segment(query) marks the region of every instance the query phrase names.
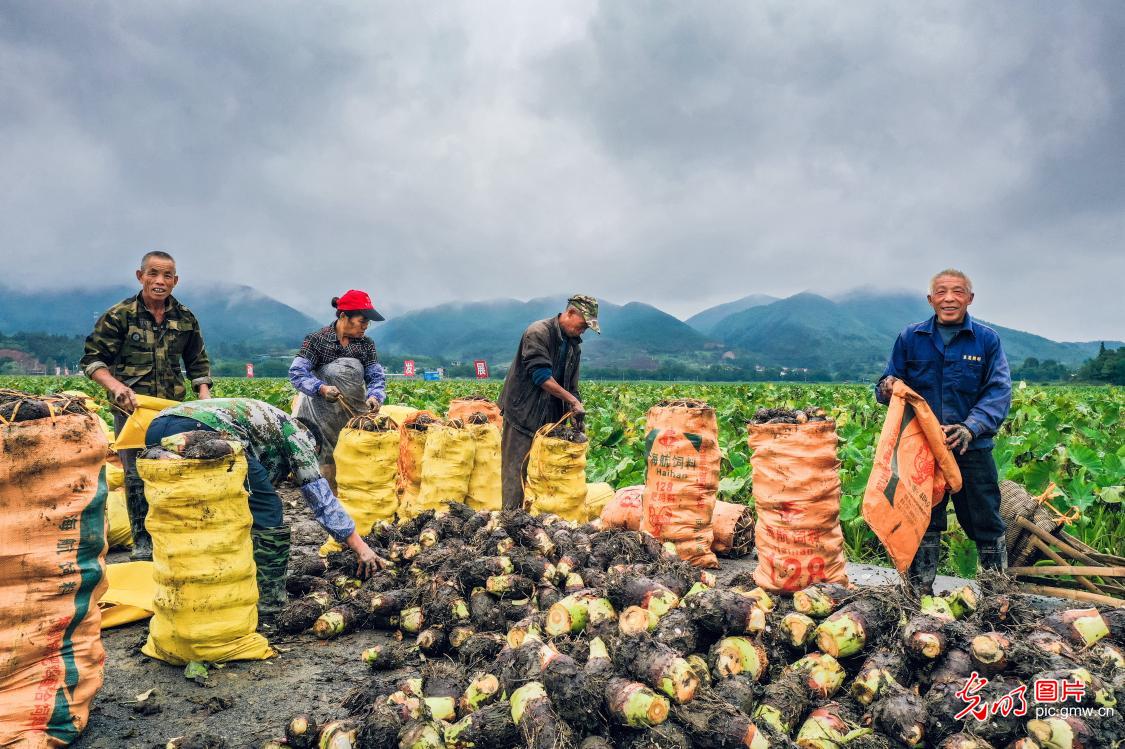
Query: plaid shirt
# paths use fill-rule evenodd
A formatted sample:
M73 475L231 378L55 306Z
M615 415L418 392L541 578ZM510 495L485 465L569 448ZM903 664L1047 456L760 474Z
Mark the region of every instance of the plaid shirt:
M352 338L347 346L342 346L337 337L334 325L330 325L306 337L289 370L290 381L298 391L310 396L318 395L320 386L325 384L312 373L320 367L342 358L353 358L358 360L363 367L367 398L375 397L382 403L385 399L385 372L379 361L374 342L367 336Z
M357 359L365 367L370 364L379 362L374 342L367 335L351 339L347 347L342 346L336 335L334 325L329 325L306 337L297 356L307 359L315 369L341 358L349 357Z

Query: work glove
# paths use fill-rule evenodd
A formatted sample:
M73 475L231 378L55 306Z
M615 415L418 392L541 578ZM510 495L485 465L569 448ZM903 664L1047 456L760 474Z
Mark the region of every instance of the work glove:
M953 425L943 425L942 428L946 435L946 444L949 449L959 454L964 454L973 439L973 433L963 424L955 424Z
M381 403L375 396L367 398L366 403L369 410L369 415L374 416L378 414L381 407Z
M337 387L329 385L323 385L320 389L320 395L330 402L335 402L339 400L342 395Z

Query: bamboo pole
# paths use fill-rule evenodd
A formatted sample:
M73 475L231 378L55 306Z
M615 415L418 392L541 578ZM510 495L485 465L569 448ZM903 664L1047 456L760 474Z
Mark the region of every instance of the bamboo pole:
M1064 566L1068 566L1066 560L1064 559L1046 544L1037 537L1031 539L1032 545L1044 554L1060 565ZM1075 576L1075 579L1092 594L1102 594L1103 592L1084 576Z
M1074 536L1065 531L1059 531L1059 538L1080 551L1083 552L1100 563L1115 566L1125 566L1125 557L1102 552Z
M1020 587L1028 592L1040 595L1059 597L1072 600L1092 602L1118 607L1125 607L1125 600L1099 594L1095 594L1085 591L1054 587L1028 584L1024 583Z
M1094 566L1099 564L1084 553L1079 551L1057 537L1042 530L1025 518L1019 517L1017 521L1021 528L1031 533L1044 542L1047 546L1058 546L1059 552L1069 556L1076 560L1088 565Z
M1120 577L1125 576L1125 567L1114 567L1067 565L1042 565L1040 566L1025 566L1008 568L1009 574L1018 575L1071 575Z

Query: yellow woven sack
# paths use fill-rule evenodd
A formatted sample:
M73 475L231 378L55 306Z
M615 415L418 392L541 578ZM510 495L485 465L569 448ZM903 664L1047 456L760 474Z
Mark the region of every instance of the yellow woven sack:
M417 515L427 510L444 511L450 501L464 502L467 498L474 457L474 441L471 433L462 427L456 427L439 424L429 428L423 455L420 488L413 515Z
M125 489L117 488L108 493L106 515L107 521L107 539L109 548L132 547L132 541L131 528L127 511ZM107 464L107 477L109 467Z
M587 490L583 508L584 512L583 522L588 522L596 518L600 518L603 509L615 495L615 491L609 483L588 483L586 486Z
M256 633L258 589L250 533L252 519L244 486L247 473L246 459L239 448L234 455L212 460L137 460L138 471L145 484L150 509L145 523L153 539L154 614L142 653L178 666L192 661L215 662L264 659L275 655L265 638Z
M124 471L122 466L106 461L106 475L107 487L109 491L113 491L123 489L124 485Z
M417 413L418 409L409 406L390 404L385 404L380 408L379 415L388 417L397 424L401 426L404 421L409 417Z
M528 458L525 492L525 504L531 514L553 513L565 519L580 522L584 520L584 505L587 493L585 469L588 443L576 443L547 435L568 418L569 414L558 422L546 425L536 432Z
M101 629L107 629L147 619L153 615L153 596L156 589L152 571L153 563L149 561L135 561L106 565L106 574L108 587L99 604L102 616Z
M383 520L393 521L398 507L398 500L396 488L400 442L400 433L388 416L387 422L391 425L390 431L367 431L353 427L355 418L342 430L333 454L336 467L337 494L341 504L355 523L359 535L367 535L376 523ZM321 556L340 551L343 547L330 537L320 549Z
M114 449L132 449L145 447L145 435L149 425L162 410L179 405L178 401L159 398L152 396L136 394L137 406L127 419L114 443Z
M501 484L501 432L492 422L483 424L471 424L466 427L472 438L474 446L474 456L472 470L470 474L466 503L475 510L500 510L502 505Z

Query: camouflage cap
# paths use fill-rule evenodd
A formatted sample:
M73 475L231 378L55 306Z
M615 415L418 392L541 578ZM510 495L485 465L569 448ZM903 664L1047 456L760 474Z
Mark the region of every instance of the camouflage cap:
M598 301L593 297L588 295L576 294L571 297L568 301L568 305L573 307L579 311L583 316L590 329L600 335L601 331L598 321Z

